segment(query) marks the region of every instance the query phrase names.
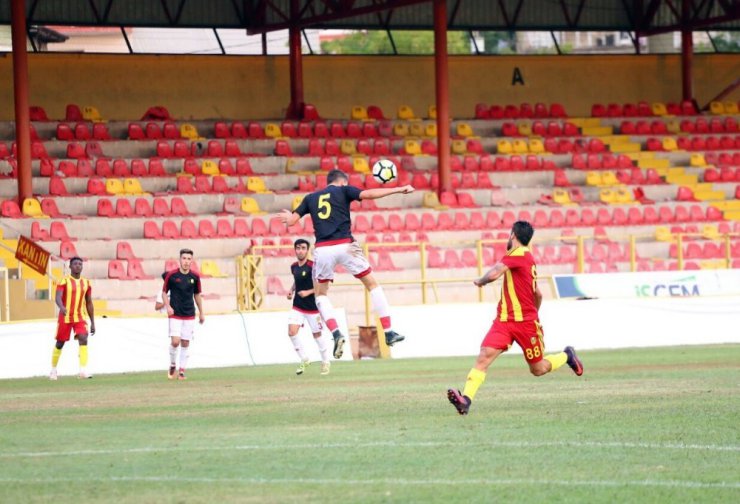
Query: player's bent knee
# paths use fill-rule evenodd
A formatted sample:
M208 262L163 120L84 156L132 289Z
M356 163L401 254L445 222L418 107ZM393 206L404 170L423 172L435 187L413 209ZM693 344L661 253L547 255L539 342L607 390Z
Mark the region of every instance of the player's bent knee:
M530 364L530 370L531 374L538 377L547 374L549 370L544 361L541 361L536 363Z

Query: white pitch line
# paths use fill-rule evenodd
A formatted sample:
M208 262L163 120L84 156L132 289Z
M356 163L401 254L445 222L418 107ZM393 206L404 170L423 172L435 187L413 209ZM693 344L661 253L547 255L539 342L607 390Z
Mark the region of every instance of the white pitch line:
M387 478L369 479L285 478L221 478L162 476L112 476L107 478L103 477L68 478L0 478L0 484L21 484L94 483L147 482L161 483L246 484L282 485L287 484L345 485L358 485L425 486L435 485L444 486L482 486L487 487L529 485L542 485L593 487L656 487L702 489L708 488L721 489L740 489L740 482L705 482L682 480L556 480L514 479L457 479L453 480Z
M283 445L248 445L193 447L182 446L144 447L115 449L23 452L11 453L0 453L0 458L33 458L90 455L113 455L143 453L200 452L215 451L263 451L333 449L357 449L382 447L387 448L429 448L455 446L461 445L461 441L432 441L410 442L378 441L361 443L350 442L336 443L314 443ZM480 443L476 442L476 447L543 448L557 447L562 448L631 449L702 451L729 452L740 452L740 445L713 445L670 443L614 442L590 442L548 441L538 442L516 441L489 441Z

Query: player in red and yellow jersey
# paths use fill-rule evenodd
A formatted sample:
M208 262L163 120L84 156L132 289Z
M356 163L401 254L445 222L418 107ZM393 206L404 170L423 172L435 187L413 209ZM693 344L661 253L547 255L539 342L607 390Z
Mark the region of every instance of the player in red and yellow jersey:
M86 370L88 355L87 347L88 329L85 320L85 312L90 316L90 329L89 334L95 334L94 311L91 292L92 288L89 280L80 276L84 265L82 259L74 256L70 261L70 275L62 279L57 287L55 301L59 310L59 314L56 338L56 343L52 356L52 368L50 374L50 380L58 380L57 366L64 345L70 338L73 330L79 345L80 378L91 378Z
M527 221L516 221L513 226L507 246L507 254L488 272L481 278L474 281L476 286L481 287L503 276L502 290L496 317L490 329L483 340L479 355L474 366L469 372L463 392L453 389L448 389L448 399L462 416L467 414L477 391L485 379L488 368L499 355L509 349L514 341L521 347L532 374L536 376L541 376L555 370L567 363L578 377L583 374L583 367L573 348L568 346L560 353L544 356L543 330L538 317L538 311L542 301L542 295L537 285L536 265L528 246L534 233L532 226Z

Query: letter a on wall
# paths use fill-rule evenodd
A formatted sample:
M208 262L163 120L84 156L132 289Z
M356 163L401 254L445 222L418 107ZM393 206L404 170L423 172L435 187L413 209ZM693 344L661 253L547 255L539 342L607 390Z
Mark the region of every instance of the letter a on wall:
M515 67L513 72L512 79L512 86L519 84L523 86L525 84L524 81L522 74L519 68Z

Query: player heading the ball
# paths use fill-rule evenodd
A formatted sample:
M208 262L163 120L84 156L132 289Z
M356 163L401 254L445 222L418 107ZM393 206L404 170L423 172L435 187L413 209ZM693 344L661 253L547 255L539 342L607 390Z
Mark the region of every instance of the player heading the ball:
M327 178L327 187L306 195L302 201L294 211L284 210L278 216L288 226L294 226L306 213L311 215L316 237L314 253L313 278L316 303L321 315L334 338L334 357L338 359L342 356L345 337L338 328L332 304L327 295L330 282L334 280L335 268L340 264L361 281L370 294L374 311L380 319L385 335L386 344L390 346L406 338L392 329L389 304L381 286L375 280L369 263L361 247L351 234L351 224L350 205L353 201L377 199L396 194L409 194L415 189L410 185L393 188L379 188L363 190L348 184L348 176L340 170L334 169L329 172Z

